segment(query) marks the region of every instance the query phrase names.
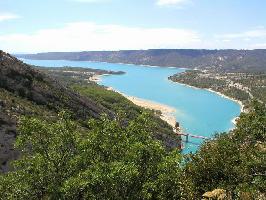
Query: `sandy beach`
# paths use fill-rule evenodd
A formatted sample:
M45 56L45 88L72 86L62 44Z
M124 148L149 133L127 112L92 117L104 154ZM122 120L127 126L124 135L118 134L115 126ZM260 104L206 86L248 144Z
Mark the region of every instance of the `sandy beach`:
M176 112L175 108L173 108L169 106L155 102L139 98L125 95L122 96L124 96L135 104L142 107L154 110L158 110L161 111L162 114L161 114L160 118L165 121L170 125L173 127L175 127L176 119L174 113Z
M96 82L97 83L101 81L101 76L103 75L96 74L92 75L89 79L89 81Z
M119 93L125 97L136 105L141 106L141 107L153 110L157 110L161 111L161 115L160 118L165 121L174 128L175 127L176 119L175 117L176 109L172 107L152 101L132 96L129 96L113 89L114 88L108 87L108 90L111 90Z

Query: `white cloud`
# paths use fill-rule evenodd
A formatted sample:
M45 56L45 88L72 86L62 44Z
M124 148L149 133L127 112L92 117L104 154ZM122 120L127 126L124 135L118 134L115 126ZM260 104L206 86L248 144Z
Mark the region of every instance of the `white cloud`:
M260 43L253 45L252 48L257 49L255 48L262 49L266 49L266 43Z
M0 13L0 22L3 21L9 20L13 19L20 18L19 16L11 13Z
M190 3L190 0L157 0L157 3L156 4L160 6L182 6L186 4Z
M130 27L110 24L104 25L100 25L88 22L79 22L75 23L70 23L61 28L40 30L32 34L20 34L0 35L0 39L1 49L11 52L32 52L55 51L71 51L94 50L111 50L134 49L165 48L195 48L201 41L198 33L192 30L169 28L148 28Z
M229 39L223 39L222 42L231 42L231 40Z
M241 32L223 34L215 35L214 37L217 41L218 46L235 48L246 49L262 48L266 48L265 44L266 38L266 28L262 26L260 26L253 29L252 29Z
M263 27L258 27L258 29L250 30L238 33L232 33L219 35L215 36L218 38L229 39L243 39L247 41L253 38L263 38L265 37L266 39L266 29Z

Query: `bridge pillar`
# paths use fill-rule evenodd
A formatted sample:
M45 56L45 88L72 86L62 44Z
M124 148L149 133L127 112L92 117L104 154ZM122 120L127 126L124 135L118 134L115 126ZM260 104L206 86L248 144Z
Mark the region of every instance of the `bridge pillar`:
M189 135L187 133L186 138L186 142L188 142L188 139Z

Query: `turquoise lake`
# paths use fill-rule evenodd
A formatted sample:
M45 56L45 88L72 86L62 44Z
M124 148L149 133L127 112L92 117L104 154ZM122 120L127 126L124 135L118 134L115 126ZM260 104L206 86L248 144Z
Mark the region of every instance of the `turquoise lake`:
M185 71L185 69L162 67L150 67L146 66L106 63L82 61L49 60L35 60L21 59L25 62L31 64L40 66L55 67L67 66L78 67L84 67L116 71L123 71L127 73L123 75L115 75L103 76L100 84L111 87L128 95L150 100L173 107L178 111L175 113L176 121L180 122L182 128L184 132L208 137L212 137L217 132L223 132L232 129L234 126L232 119L240 115L240 105L235 102L203 89L197 89L193 88L169 81L168 76ZM203 139L189 138L189 143L185 143L184 153L195 152Z

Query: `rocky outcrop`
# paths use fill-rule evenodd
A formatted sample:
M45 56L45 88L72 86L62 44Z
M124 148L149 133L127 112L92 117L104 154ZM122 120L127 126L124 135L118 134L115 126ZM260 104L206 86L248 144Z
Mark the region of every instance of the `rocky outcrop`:
M228 200L232 199L228 197L225 190L221 189L214 189L213 191L207 192L202 195L203 199L201 200Z
M18 157L19 153L18 151L14 150L13 143L14 139L16 136L16 124L15 120L13 120L7 115L2 112L1 107L0 109L0 171L5 172L9 170L8 161L11 160L15 159Z

